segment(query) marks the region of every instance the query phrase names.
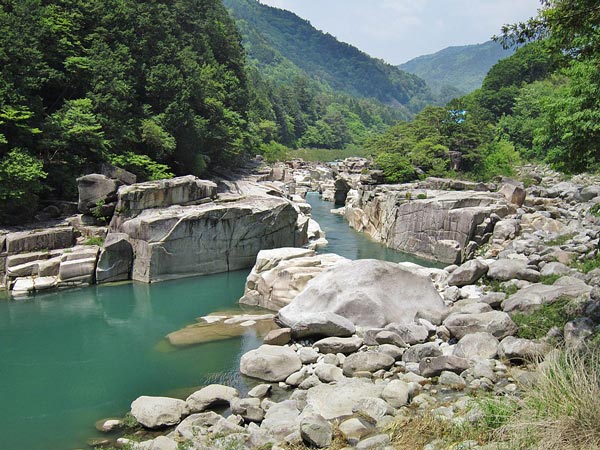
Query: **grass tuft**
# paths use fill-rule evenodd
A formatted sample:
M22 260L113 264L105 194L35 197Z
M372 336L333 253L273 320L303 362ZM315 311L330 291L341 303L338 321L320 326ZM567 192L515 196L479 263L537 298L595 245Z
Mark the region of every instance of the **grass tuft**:
M556 327L563 329L565 324L577 317L577 309L571 300L566 297L561 297L551 304L544 304L537 310L527 313L513 313L512 318L518 328L517 336L526 339L539 339L544 337L552 327Z

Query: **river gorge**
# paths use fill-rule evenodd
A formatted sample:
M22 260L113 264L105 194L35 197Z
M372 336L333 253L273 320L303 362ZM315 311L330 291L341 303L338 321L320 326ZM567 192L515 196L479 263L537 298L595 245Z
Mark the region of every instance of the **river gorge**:
M70 449L85 446L88 439L106 437L92 427L96 420L111 416L121 416L128 411L131 401L141 395L166 395L183 398L203 385L215 382L235 386L243 392L248 390L247 382L239 373L239 361L242 354L260 345L263 341L250 331L242 337L180 348L172 347L165 339L166 335L193 322L195 318L220 311L239 311L238 299L242 296L248 269L234 272L153 283L125 282L38 295L17 301L0 301L0 342L12 345L0 345L0 396L3 406L0 411L0 430L3 448L14 450ZM327 234L329 245L320 251L335 253L350 259L372 258L397 262L409 261L427 265L434 264L388 248L351 228L343 217L329 213L333 203L323 201L317 193L308 193L307 200L312 207L312 216Z

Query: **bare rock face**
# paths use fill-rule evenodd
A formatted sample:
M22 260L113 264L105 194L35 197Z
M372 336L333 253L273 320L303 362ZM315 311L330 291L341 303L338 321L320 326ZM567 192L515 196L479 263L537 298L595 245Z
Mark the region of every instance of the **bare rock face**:
M510 209L503 195L496 193L471 190L457 191L419 190L420 186L416 185L385 186L361 186L356 200L348 201L345 210L345 216L353 228L367 233L375 239L394 249L451 264L460 263L465 259L469 243L481 244L489 238L494 225L489 216L496 215L502 217L508 214Z
M278 320L291 327L306 314L334 313L347 319L356 326L371 328L381 328L390 323L413 324L416 317L436 317L445 314L446 307L430 278L417 274L397 264L375 260L358 260L336 265L312 279L303 291L290 304L279 311Z
M76 237L75 230L71 227L59 227L55 228L50 228L39 231L27 231L10 233L5 236L5 247L8 255L22 253L32 252L42 250L44 251L58 249L69 248L74 245Z
M221 201L213 201L216 195L216 184L189 176L172 179L125 186L120 189L116 212L111 223L111 231L126 234L135 254L132 269L132 278L138 281L151 282L182 277L231 271L253 266L258 251L265 249L301 245L307 237L298 231L298 210L287 200L270 194L229 197Z
M96 281L99 283L120 281L129 279L133 260L133 250L131 245L128 240L128 236L123 233L110 233L105 240L104 246L100 254L96 271Z
M244 295L240 300L241 303L273 310L278 310L287 305L304 289L310 280L330 267L340 262L348 262L346 258L333 254L317 254L313 251L300 248L278 248L271 250L263 250L258 253L256 263L247 279Z

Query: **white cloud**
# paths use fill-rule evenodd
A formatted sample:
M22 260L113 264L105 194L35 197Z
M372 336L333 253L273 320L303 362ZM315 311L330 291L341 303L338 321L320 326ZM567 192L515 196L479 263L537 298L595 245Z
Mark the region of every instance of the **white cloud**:
M450 45L461 45L484 42L499 31L503 24L527 19L536 13L539 4L539 0L275 0L260 0L263 3L290 10L310 21L316 28L326 31L343 41L347 42L376 57L382 58L395 65L420 55L437 51Z

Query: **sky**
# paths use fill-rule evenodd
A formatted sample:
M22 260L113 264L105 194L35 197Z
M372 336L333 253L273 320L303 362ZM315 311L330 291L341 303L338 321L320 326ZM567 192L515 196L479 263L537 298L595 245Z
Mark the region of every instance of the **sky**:
M340 40L351 44L372 56L383 59L392 64L400 64L420 55L433 53L450 46L481 43L489 40L492 35L498 34L502 24L522 21L535 15L540 4L538 0L259 0L263 3L280 8L289 10L308 20L317 28L331 34Z

